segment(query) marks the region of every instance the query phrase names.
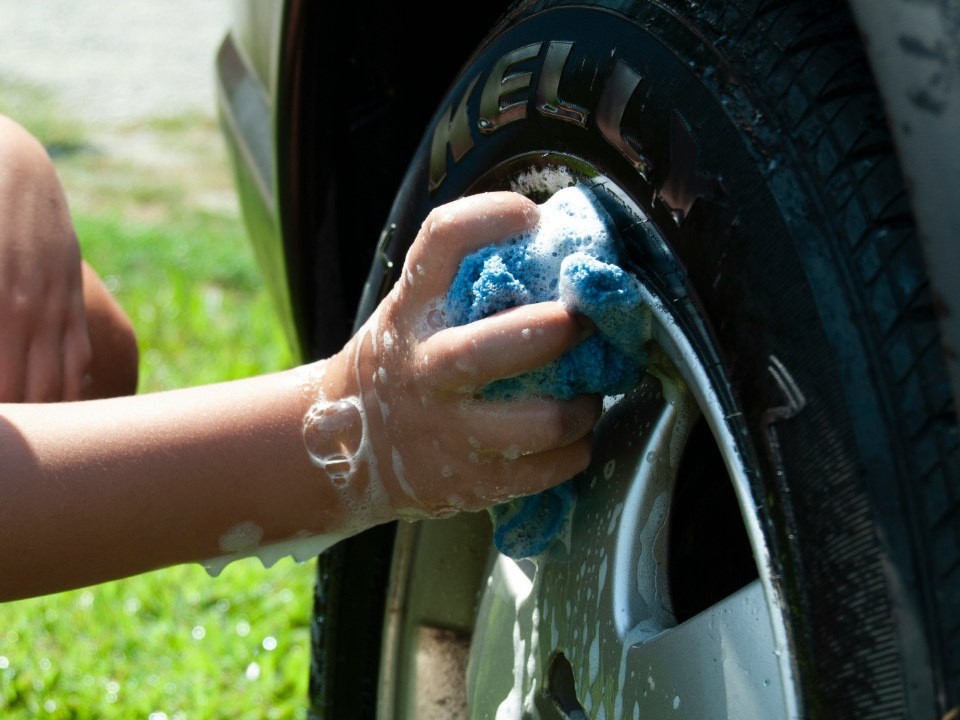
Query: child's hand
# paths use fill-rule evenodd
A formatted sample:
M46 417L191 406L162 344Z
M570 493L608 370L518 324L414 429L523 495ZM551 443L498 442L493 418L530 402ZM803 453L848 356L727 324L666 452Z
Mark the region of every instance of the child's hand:
M339 372L328 373L324 391L327 398L357 397L355 406L339 405L344 417L364 425L345 432L340 424L342 457L356 455L338 468L369 466L369 487L355 488L370 505L388 503L393 515L435 518L461 510L478 510L519 496L536 493L567 480L587 466L590 456L591 430L600 413L600 397L584 396L567 402L547 398L508 402L478 399L477 391L490 381L535 369L560 356L590 331L556 301L518 307L465 326L444 329L442 302L463 256L477 248L501 240L535 225L540 212L533 202L516 193L500 192L469 197L436 209L428 216L407 256L399 281L357 335L333 360ZM348 378L346 385L330 386L330 378Z

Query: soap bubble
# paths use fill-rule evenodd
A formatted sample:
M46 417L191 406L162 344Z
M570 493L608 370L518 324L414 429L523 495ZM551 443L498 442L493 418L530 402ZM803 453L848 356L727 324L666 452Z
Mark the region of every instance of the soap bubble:
M318 467L325 470L335 484L342 487L348 484L363 443L363 416L359 402L355 397L331 402L317 402L308 412L304 421L303 435L307 450L313 463Z

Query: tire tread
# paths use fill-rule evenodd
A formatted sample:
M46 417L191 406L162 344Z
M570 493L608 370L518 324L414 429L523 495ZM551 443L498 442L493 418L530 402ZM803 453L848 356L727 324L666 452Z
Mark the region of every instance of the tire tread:
M890 415L904 424L908 440L898 449L909 477L916 478L908 487L920 562L928 566L930 602L926 610L946 638L934 652L940 657L941 714L960 701L960 471L957 417L944 362L935 302L926 275L915 225L885 114L857 29L844 3L795 0L755 2L747 20L736 20L741 65L754 68L779 101L770 105L792 137L811 152L811 175L828 190L822 194L828 209L846 222L838 223L839 233L849 245L848 261L840 251L835 255L854 279L850 286L863 288L857 299L889 393ZM731 31L729 15L717 11L725 26L714 28L718 36ZM870 717L886 717L892 706L876 706ZM939 498L942 504L933 506L926 498ZM781 53L773 63L764 61Z

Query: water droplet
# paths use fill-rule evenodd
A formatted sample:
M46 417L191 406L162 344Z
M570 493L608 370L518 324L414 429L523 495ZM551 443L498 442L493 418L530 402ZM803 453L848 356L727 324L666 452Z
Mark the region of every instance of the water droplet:
M504 457L509 460L514 460L520 457L521 453L521 448L517 445L512 445L508 447L503 451Z
M680 700L679 696L675 696L673 700L673 702L672 706L674 710L678 709L680 705Z
M435 330L443 329L446 325L446 317L442 310L434 309L427 314L427 324L430 329Z
M605 464L603 473L606 480L610 480L615 472L616 464L616 459L611 459Z
M277 640L272 636L266 636L262 642L262 646L265 650L270 651L274 650L277 646Z

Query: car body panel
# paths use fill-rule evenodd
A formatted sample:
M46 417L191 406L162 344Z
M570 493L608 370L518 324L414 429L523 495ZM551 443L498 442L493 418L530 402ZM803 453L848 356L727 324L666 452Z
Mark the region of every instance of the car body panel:
M277 174L278 161L277 152L277 89L279 85L281 36L287 5L283 3L253 3L238 1L234 3L233 22L216 55L217 97L221 124L231 158L244 221L262 273L265 277L277 313L291 348L296 356L303 358L303 346L295 307L301 300L294 297L290 263L282 225Z
M944 1L906 2L902 0L851 0L851 6L865 40L865 45L891 120L890 124L906 179L933 290L954 397L960 397L960 5Z

